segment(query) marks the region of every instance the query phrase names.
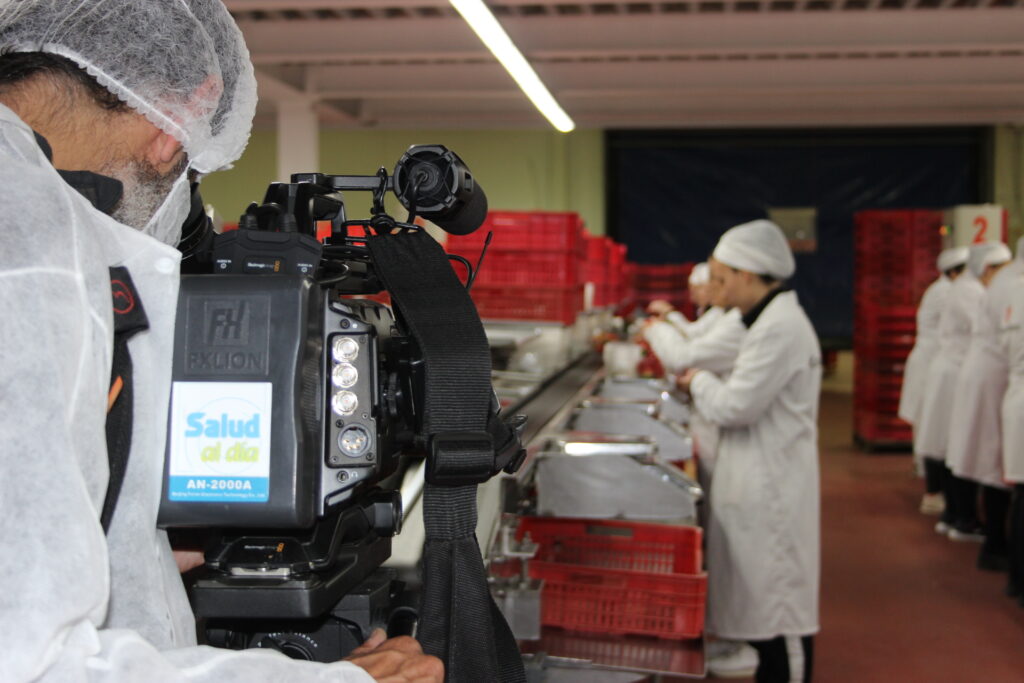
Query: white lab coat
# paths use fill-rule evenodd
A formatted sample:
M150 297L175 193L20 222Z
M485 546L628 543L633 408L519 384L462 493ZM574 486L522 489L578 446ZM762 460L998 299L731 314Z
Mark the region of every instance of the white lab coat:
M712 308L698 320L691 331L694 335L687 338L674 325L658 321L645 329L644 336L669 373L679 373L688 368L698 368L708 370L724 378L732 370L742 339L747 332L737 308L726 312L719 308ZM695 410L690 417L689 428L694 441L694 448L700 458L702 469L709 477L713 469L719 437L719 427ZM712 322L699 327L695 325L710 317Z
M1002 481L1002 467L1001 408L1008 381L1008 368L1005 356L998 343L998 319L994 318L989 299L990 290L986 290L972 318L971 338L967 353L958 373L950 418L947 451L947 465L955 475L988 486L1004 488Z
M742 339L746 331L741 321L741 315L736 308L715 317L713 322L702 329L701 334L684 337L672 323L654 322L644 332L645 338L668 372L677 373L688 368L706 369L718 374L726 373L732 368Z
M364 682L373 680L361 669L347 662L327 666L295 661L269 651L234 652L196 646L195 624L165 533L156 528L163 462L179 263L177 251L102 214L58 176L39 148L29 128L10 110L0 105L0 181L8 190L0 223L4 257L0 262L0 391L3 398L0 420L0 509L6 558L0 565L0 642L4 643L0 680L9 683L31 680L54 681L326 681ZM112 300L108 266L128 266L151 326L129 342L134 372L134 430L127 471L108 536L98 522L108 481L105 423L112 354Z
M1005 285L1000 287L1001 297L992 304L1000 308L1000 343L1005 355L1009 370L1009 379L1002 405L1003 445L1003 473L1006 480L1015 484L1024 483L1024 265L1020 262L1019 258L1007 266L996 277L1002 281L1005 273Z
M770 302L744 336L732 374L726 382L708 372L697 373L690 386L696 409L722 428L717 460L711 487L708 532L708 561L709 581L708 630L722 638L763 641L781 635L810 635L818 631L818 594L820 567L819 509L820 505L817 436L817 419L821 377L821 352L814 330L792 291L784 292Z
M914 436L915 453L937 460L946 461L954 396L958 390L957 383L959 372L966 358L971 336L971 328L974 312L981 306L985 290L980 280L966 269L951 285L939 326L939 347L930 365L919 420L915 425Z
M709 308L701 315L691 322L680 311L672 311L666 315L666 320L672 324L686 339L691 339L699 337L707 332L726 312L723 308L715 306Z
M943 275L934 281L927 289L921 299L916 316L916 334L914 346L905 364L898 413L899 417L913 425L918 422L929 368L939 345L938 327L952 281Z

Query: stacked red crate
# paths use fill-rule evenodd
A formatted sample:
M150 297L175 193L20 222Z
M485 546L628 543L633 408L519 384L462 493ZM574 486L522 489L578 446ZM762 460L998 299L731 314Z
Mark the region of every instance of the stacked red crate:
M626 245L616 243L612 243L610 254L609 267L609 289L610 303L617 306L622 304L627 299L626 259L627 249Z
M539 320L556 321L571 325L583 304L583 291L580 282L580 267L584 246L581 218L574 212L531 212L491 211L480 229L466 236L448 236L447 250L476 264L488 233L493 231L493 239L470 293L483 319Z
M917 305L925 289L938 276L935 263L941 244L942 212L927 210L872 210L855 214L855 315L854 338L855 367L854 388L854 436L867 445L905 444L912 440L911 427L897 417L904 365L914 342Z
M694 314L693 307L689 300L688 279L694 263L655 265L637 264L633 282L633 289L638 307L643 308L653 300L662 299L669 301L673 306L692 319Z

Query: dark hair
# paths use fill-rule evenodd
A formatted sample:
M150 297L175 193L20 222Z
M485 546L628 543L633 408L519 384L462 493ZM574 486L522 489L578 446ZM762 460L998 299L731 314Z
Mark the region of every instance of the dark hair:
M958 274L962 273L965 268L965 264L961 264L948 269L943 273L947 276L954 274Z
M119 113L130 111L129 106L97 81L73 61L63 56L42 52L15 52L5 47L0 53L0 90L19 84L38 75L57 77L72 87L78 86L103 110Z
M760 279L762 283L768 286L771 286L777 283L781 283L782 281L770 275L764 274L755 274ZM740 269L729 266L733 272L740 272Z

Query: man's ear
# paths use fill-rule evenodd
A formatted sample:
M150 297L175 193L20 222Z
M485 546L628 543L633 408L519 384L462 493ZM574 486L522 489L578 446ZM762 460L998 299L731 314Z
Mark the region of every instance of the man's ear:
M176 164L182 152L181 143L171 135L154 126L154 131L146 147L146 158L151 164L162 172L167 172Z

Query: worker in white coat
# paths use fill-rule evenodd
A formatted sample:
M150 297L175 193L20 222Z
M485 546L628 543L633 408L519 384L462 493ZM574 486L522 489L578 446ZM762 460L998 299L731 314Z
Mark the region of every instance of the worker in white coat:
M926 290L919 305L916 317L916 333L915 342L904 368L898 416L913 426L919 422L924 390L930 365L939 346L938 327L951 284L965 268L969 251L967 247L956 247L943 250L938 256L937 265L940 275ZM915 447L914 463L924 470L926 489L920 505L921 512L928 514L941 514L944 508L942 489L944 480L942 467L937 467L934 460L924 460ZM917 440L918 428L914 426L915 444Z
M742 324L740 312L734 308L728 310L713 303L716 299L714 286L709 284L710 299L713 305L697 322L701 321L715 313L711 323L703 326L694 334L686 335L670 322L663 320L652 320L643 330L643 336L668 373L676 374L690 367L706 369L720 375L726 374L732 369L745 328Z
M229 651L197 646L195 623L166 533L156 528L162 477L180 255L175 246L190 205L189 174L213 172L237 160L246 145L256 104L256 83L242 35L220 0L26 0L0 3L0 182L6 190L0 226L4 257L0 263L0 386L4 408L0 413L0 511L6 560L0 564L0 642L0 679L6 683L29 681L156 682L183 681L325 681L366 682L416 666L425 680L441 681L440 661L423 655L413 639L384 640L378 631L352 661L327 665L296 661L267 650ZM120 492L108 498L108 449L128 454ZM133 372L111 376L122 348L113 339L123 320L131 320L126 352ZM126 418L131 427L108 432L108 414Z
M705 369L725 379L731 373L745 330L738 308L728 308L718 287L710 280L708 263L696 265L690 277L691 292L698 292L699 300L710 306L697 321L690 323L677 311L672 310L662 319L651 320L644 328L642 334L669 374L677 376L690 368ZM708 644L708 672L717 677L741 677L754 675L758 662L757 652L744 641L718 639ZM719 441L719 427L697 411L692 411L688 425L698 463L698 479L704 490L710 492Z
M978 279L985 288L981 303L973 312L969 347L957 377L949 425L950 431L947 448L947 465L956 477L976 483L981 489L981 499L984 510L982 532L984 539L978 558L978 568L994 571L1005 571L1007 564L1005 527L1010 500L1009 491L1002 478L1002 444L1001 407L1008 380L1008 367L998 342L998 319L993 317L989 299L990 286L997 274L1013 258L1009 248L1002 244L992 244L983 260L985 267Z
M952 474L947 459L954 398L960 388L957 381L969 348L974 314L984 303L985 289L981 279L989 266L1005 262L1008 252L1004 244L985 243L971 246L966 271L952 284L939 326L940 346L930 367L918 428L920 433L916 446L923 457L942 465L944 473L945 508L935 530L953 540L980 542L985 539L978 518L977 497L977 484Z
M688 285L690 300L695 306L697 318L691 321L667 301L661 299L652 301L647 308L647 312L670 323L687 339L695 339L706 333L726 311L712 303L709 281L710 270L707 263L703 262L695 265L688 279Z
M1024 256L1024 238L1017 245L1017 257L1013 266L998 275L1000 299L992 304L999 307L1000 327L1000 341L1009 369L1009 379L1002 405L1003 449L1003 477L1013 488L1011 502L1008 546L1009 570L1007 593L1024 604L1024 264L1019 263Z
M767 220L759 220L731 228L721 237L711 260L712 278L729 304L739 309L746 329L731 376L726 381L705 370L690 370L678 381L681 388L690 390L696 410L720 426L721 434L711 491L708 536L709 601L708 630L721 638L749 640L759 653L756 681L807 681L811 679L814 634L819 630L818 601L820 568L819 483L817 420L822 368L820 347L813 328L794 293L783 284L795 271L794 257L780 228Z

